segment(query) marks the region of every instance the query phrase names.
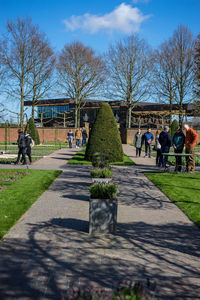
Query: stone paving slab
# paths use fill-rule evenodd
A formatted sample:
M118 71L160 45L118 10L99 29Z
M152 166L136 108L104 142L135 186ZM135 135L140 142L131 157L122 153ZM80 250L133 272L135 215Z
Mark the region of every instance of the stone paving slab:
M90 173L90 166L65 165L67 160L75 149L62 149L49 158L48 163L44 163L44 167L62 169L63 173L57 178L49 188L22 217L18 223L11 229L0 244L0 299L58 299L71 286L94 284L100 286L111 288L120 280L127 278L144 281L148 278L157 283L158 289L156 293L156 299L200 299L200 230L144 176L141 170L141 166L122 167L113 167L114 173L114 180L119 186L118 226L116 235L110 235L90 237L88 233L89 205L89 194L88 189L91 182ZM126 145L124 149L127 154L133 149ZM145 159L144 168L154 170L155 166L145 166ZM30 168L43 167L41 163L37 167L34 163Z

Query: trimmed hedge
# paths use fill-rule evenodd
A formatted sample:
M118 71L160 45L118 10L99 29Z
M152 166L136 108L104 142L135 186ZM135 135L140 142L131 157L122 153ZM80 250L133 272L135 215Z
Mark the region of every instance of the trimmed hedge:
M110 162L119 162L123 161L123 152L120 134L118 129L117 124L110 106L108 103L103 103L99 111L95 122L90 133L85 155L86 160L92 161L94 154L98 152L107 155Z
M176 130L179 125L178 121L175 119L172 123L170 129L170 135L173 140L174 133L175 135Z
M30 135L31 137L34 141L36 145L39 145L40 144L40 140L37 128L34 123L34 122L33 118L30 118L26 127L25 131L29 130L30 131Z

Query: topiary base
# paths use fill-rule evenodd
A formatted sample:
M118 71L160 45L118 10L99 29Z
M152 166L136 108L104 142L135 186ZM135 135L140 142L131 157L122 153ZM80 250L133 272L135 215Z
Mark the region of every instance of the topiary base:
M117 199L113 200L109 199L91 199L90 197L89 219L89 234L102 233L110 233L114 234L116 232L117 218L117 203L118 205Z

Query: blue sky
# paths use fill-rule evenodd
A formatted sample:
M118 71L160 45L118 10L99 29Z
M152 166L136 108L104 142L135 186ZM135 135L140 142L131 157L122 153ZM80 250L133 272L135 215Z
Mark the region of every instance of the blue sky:
M142 37L146 39L152 47L156 47L165 40L169 38L180 23L189 27L195 36L200 32L200 0L130 0L126 1L112 0L88 0L0 0L0 33L4 31L7 19L14 19L18 16L23 17L30 16L34 24L39 24L41 30L45 32L55 50L60 50L65 44L75 40L80 40L86 45L91 47L99 53L107 50L109 44L134 32L137 32Z
M98 55L106 51L111 43L120 38L126 37L132 33L138 33L140 37L145 38L154 49L171 36L179 24L187 25L195 36L200 33L200 0L126 0L122 1L118 0L30 0L0 0L0 34L5 31L7 19L15 21L18 16L22 18L28 16L32 18L33 24L38 24L41 30L46 33L52 46L55 51L61 50L65 44L77 40L81 41L84 44L93 48ZM12 100L7 106L14 108L14 104ZM19 111L19 102L16 108ZM0 95L1 100L3 95Z

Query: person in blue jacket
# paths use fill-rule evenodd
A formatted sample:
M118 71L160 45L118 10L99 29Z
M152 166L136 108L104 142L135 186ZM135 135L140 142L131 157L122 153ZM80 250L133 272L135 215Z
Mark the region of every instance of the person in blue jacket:
M178 127L177 127L176 131L173 137L173 141L172 141L175 154L176 153L182 153L184 148L185 140L185 136L180 126ZM182 157L180 156L176 156L176 164L175 171L176 171L180 172L182 167Z
M72 148L74 136L73 130L72 132L71 128L67 134L67 139L69 143L69 148Z
M169 127L167 126L165 126L163 131L160 133L159 138L159 142L161 145L161 153L160 160L162 167L166 168L167 160L168 162L168 157L169 156L165 155L164 159L162 153L169 153L169 152L171 145L171 138L169 132Z
M152 142L154 138L152 133L151 132L151 128L149 128L148 127L147 132L145 132L143 136L143 140L145 143L145 157L148 157L148 155L150 159L151 157L151 152Z

